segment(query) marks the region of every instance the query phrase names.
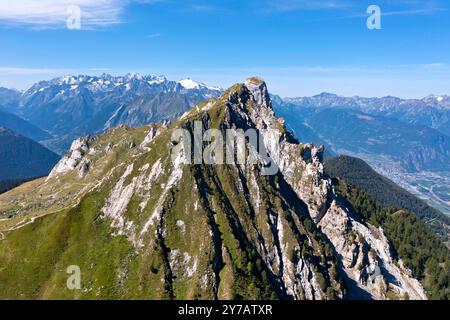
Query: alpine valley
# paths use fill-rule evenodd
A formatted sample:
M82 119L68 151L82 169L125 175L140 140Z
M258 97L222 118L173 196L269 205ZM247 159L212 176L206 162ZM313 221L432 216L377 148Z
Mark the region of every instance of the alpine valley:
M327 93L323 93L314 97L291 98L282 99L277 96L273 97L275 109L279 115L286 118L289 128L297 134L300 140L326 145L328 157L343 154L354 156L365 160L381 174L389 178L442 212L450 215L450 97L433 95L422 99L402 99L394 97L375 98L345 97Z
M51 136L39 141L56 151L64 151L69 141L76 137L65 154L46 177L31 181L0 195L0 299L445 299L449 299L450 251L444 243L448 227L446 218L387 179L382 178L358 160L338 159L324 165L325 148L308 143L302 138L311 132L330 146L329 140L320 135L303 121L294 129L301 142L291 133L295 117L286 111L298 104L274 97L273 104L265 83L260 78L251 78L224 91L187 80L180 82L171 82L162 77L144 77L137 75L118 77L104 75L100 77L69 76L37 84L27 91L5 100L3 110L22 118ZM173 138L173 133L181 128L193 134L195 123L201 123L203 131L215 128L224 134L228 129L255 130L267 154L279 169L275 175L263 175L267 161L253 152L250 143L246 143L248 156L258 160L252 164L191 164L182 151L173 162L171 150L181 144ZM439 147L431 144L423 151L435 149L433 161L445 167L447 139L438 122L427 132L439 136ZM406 159L401 164L408 172L431 166L426 158L410 156L405 145ZM77 266L81 273L81 290L69 290L67 268ZM394 202L377 191L388 187L406 202ZM433 214L441 223L432 230L428 217ZM369 116L392 120L391 114ZM377 188L363 178L376 180ZM274 114L284 114L289 124ZM426 146L425 133L420 142ZM323 132L330 130L325 122Z

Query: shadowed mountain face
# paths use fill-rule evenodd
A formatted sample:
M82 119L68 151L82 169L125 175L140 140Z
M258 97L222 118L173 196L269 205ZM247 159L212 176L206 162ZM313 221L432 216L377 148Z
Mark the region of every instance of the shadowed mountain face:
M323 170L323 149L309 144L300 144L286 129L283 119L275 117L265 83L258 78L252 78L225 91L220 97L200 104L169 125L156 124L133 129L125 126L109 130L101 135L76 140L69 151L54 168L48 178L33 181L0 196L0 266L0 298L162 298L185 299L241 298L252 299L273 298L296 299L375 298L395 298L427 299L427 291L402 262L381 227L372 225L352 203L352 199L336 193ZM199 123L202 130L215 129L224 136L228 129L254 130L271 162L252 149L252 144L245 140L245 160L256 160L239 164L189 164L188 145L173 137L181 129L192 135ZM83 290L72 291L67 288L67 266L78 266L82 272ZM268 163L275 163L279 170L270 175L264 173ZM219 150L215 149L213 158L217 157ZM439 271L442 258L437 260ZM205 148L211 145L204 141Z
M0 87L0 109L3 109L2 108L6 110L10 109L14 109L17 105L20 98L21 94L19 91L11 89Z
M57 155L32 140L18 134L8 129L0 127L0 180L17 179L25 179L34 178L47 175L59 159Z
M51 137L50 134L47 133L26 121L15 115L11 113L4 111L0 110L0 127L10 128L11 130L20 134L36 141L48 139Z
M53 137L38 140L51 149L59 153L66 152L75 138L84 135L100 133L107 129L123 124L134 126L139 126L157 121L172 120L201 101L219 95L222 89L187 80L179 82L170 81L163 77L143 76L136 74L131 74L121 77L115 77L105 74L99 77L87 76L66 76L48 81L41 81L20 95L15 104L7 109L25 119L34 125L50 133Z

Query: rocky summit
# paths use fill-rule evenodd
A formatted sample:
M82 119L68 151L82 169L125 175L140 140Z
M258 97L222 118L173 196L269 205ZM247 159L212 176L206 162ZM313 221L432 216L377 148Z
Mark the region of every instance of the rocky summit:
M266 85L261 79L252 78L227 90L218 97L199 104L171 123L149 125L134 129L124 126L111 129L100 135L77 139L48 177L30 182L0 196L0 298L13 298L182 299L385 299L390 298L428 299L424 288L395 252L382 227L373 225L359 214L350 200L337 193L332 180L323 172L323 148L299 143L284 125L284 120L275 116ZM200 122L204 130L217 129L225 135L227 129L256 130L266 151L278 169L273 175L262 174L267 162L258 154L252 164L190 164L182 153L173 161L170 150L179 143L173 140L173 132L181 128L193 133L196 122ZM79 290L68 285L69 271L75 266L80 272Z

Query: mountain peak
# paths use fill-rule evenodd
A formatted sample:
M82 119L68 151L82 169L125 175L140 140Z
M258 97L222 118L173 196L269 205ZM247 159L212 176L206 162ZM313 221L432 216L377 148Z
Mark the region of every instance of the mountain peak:
M443 101L448 99L449 97L445 95L430 95L421 100L426 101L432 101L443 102Z
M271 100L268 91L267 86L264 80L258 77L251 77L246 80L245 85L247 88L252 94L254 96L255 100L258 104L266 107L272 109Z
M188 90L209 89L207 90L217 91L219 92L223 90L219 87L207 86L206 84L199 82L197 82L188 77L188 78L183 79L178 82L182 87Z
M261 78L257 76L253 76L255 77L251 77L246 80L246 86L253 85L259 86L262 85L266 86L265 81Z
M131 80L135 79L140 80L143 78L141 74L133 72L130 72L132 73L128 73L125 77L128 79L126 80Z
M314 96L314 98L333 98L338 97L338 95L331 93L327 92L323 92L319 94Z
M190 78L185 78L187 79L180 80L179 83L186 89L199 89L202 85L203 84L194 81Z

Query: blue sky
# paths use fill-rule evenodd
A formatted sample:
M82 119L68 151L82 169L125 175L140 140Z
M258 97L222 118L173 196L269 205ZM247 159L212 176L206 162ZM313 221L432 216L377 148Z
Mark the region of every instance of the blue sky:
M172 79L177 80L187 77L210 84L225 87L255 74L267 80L271 92L286 96L313 95L325 91L346 95L420 97L430 94L450 94L450 3L445 0L261 0L184 0L39 0L0 0L0 86L25 89L37 80L48 79L68 73L98 74L105 72L117 75L129 72L139 72L143 74L163 74ZM366 26L367 8L371 3L381 7L382 30L369 30ZM81 9L81 30L69 30L66 26L69 5L78 5Z

